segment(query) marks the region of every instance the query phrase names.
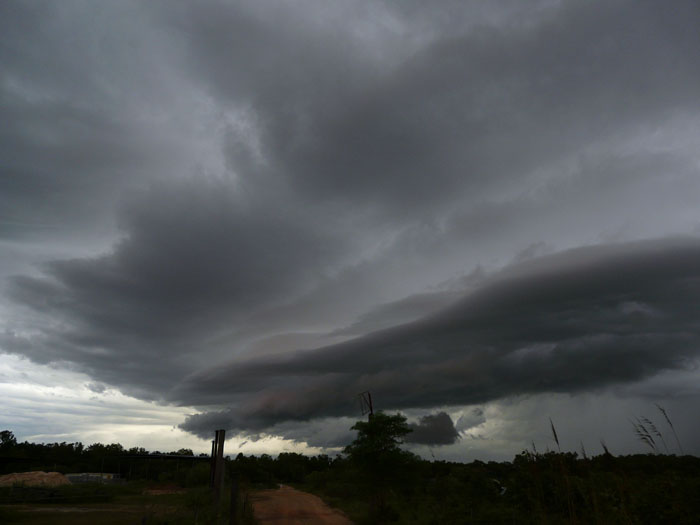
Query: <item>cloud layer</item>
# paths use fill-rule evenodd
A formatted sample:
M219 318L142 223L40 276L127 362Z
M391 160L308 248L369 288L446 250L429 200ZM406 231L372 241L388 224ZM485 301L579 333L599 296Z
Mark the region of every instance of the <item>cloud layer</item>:
M411 433L406 436L406 442L419 444L434 445L447 445L455 443L459 438L459 434L455 428L453 421L447 413L443 412L431 414L422 417L419 422L410 424Z
M183 427L205 436L216 425L257 435L272 432L309 440L308 420L351 415L355 393L370 389L385 408L422 410L417 421L452 440L443 409L525 393L580 392L636 382L665 370L689 370L696 358L697 249L700 148L700 11L695 1L675 1L672 8L650 0L457 2L327 1L276 2L128 2L35 4L7 1L0 6L0 250L0 351L90 374L96 390L108 387L147 399L201 408ZM346 436L335 428L317 442L338 443Z
M333 346L315 350L241 360L190 377L174 395L203 404L214 403L226 395L235 403L228 411L190 416L182 428L207 434L214 424L241 431L259 431L283 420L305 421L316 417L348 415L351 400L359 391L370 390L383 407L399 409L470 405L522 394L595 390L651 377L665 370L682 370L697 367L700 346L697 315L686 306L700 300L700 243L695 239L674 240L582 248L515 265L492 277L483 286L448 309L430 317Z

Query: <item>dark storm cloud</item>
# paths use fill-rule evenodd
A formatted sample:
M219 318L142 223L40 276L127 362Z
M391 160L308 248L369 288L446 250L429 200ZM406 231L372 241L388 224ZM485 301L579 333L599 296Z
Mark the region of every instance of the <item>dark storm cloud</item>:
M300 420L348 414L349 402L359 391L370 390L381 407L406 408L474 404L518 394L546 392L575 392L598 389L651 377L663 370L690 368L700 355L699 325L694 306L700 299L700 244L696 238L581 248L510 267L452 307L435 316L322 349L240 361L192 376L174 395L203 404L216 403L227 397L236 402L228 411L190 416L182 428L207 435L213 417L219 425L242 431L257 431L286 420Z
M279 423L268 429L265 434L253 435L257 439L262 438L268 435L283 436L287 439L308 444L310 446L319 447L324 449L346 447L356 436L356 431L350 428L357 422L357 418L346 417L338 418L324 418L306 422L301 425L297 422L292 421Z
M455 443L459 439L459 435L452 420L448 414L444 412L428 415L421 417L418 423L414 423L408 424L412 432L406 436L405 441L411 443L429 445L447 445Z
M145 46L146 38L137 43L133 38L133 31L120 29L120 15L130 13L127 3L90 13L69 2L59 5L46 2L29 3L8 1L3 3L0 18L0 149L0 239L47 238L83 231L111 222L110 216L123 188L153 174L162 158L175 153L165 136L154 136L141 125L132 99L145 98L148 70L136 48ZM123 46L130 37L132 50Z
M582 145L608 144L667 120L679 111L698 111L700 37L695 29L699 14L694 2L677 3L672 10L653 2L569 2L542 15L538 23L479 29L450 39L437 39L393 68L356 54L358 47L350 45L342 29L332 42L318 43L326 35L318 30L294 31L306 27L297 14L289 13L291 21L270 37L268 25L277 24L277 17L255 17L241 8L216 4L195 10L186 20L196 70L215 92L240 104L251 104L257 116L260 146L266 161L263 171L272 172L306 198L327 198L382 205L384 211L434 209L502 189L507 180L526 178L545 166L582 152ZM237 148L229 150L235 166Z
M380 305L365 313L354 323L350 326L336 331L335 333L341 335L359 335L415 320L442 309L462 296L459 291L443 291L413 295L394 302Z
M654 1L486 2L219 2L1 3L0 11L0 213L0 276L13 270L0 307L11 312L0 331L0 350L88 371L95 380L140 396L221 409L191 418L185 427L206 433L218 425L257 433L276 429L297 439L294 421L346 414L356 393L370 388L386 406L425 409L492 399L518 392L573 391L640 379L663 369L681 368L694 349L696 329L685 305L696 303L693 269L680 263L697 258L693 242L600 247L536 261L549 270L518 265L484 284L483 276L509 262L584 244L666 236L698 228L697 126L700 84L700 13L696 1L676 1L672 8ZM28 257L21 247L32 232L49 255ZM328 343L406 322L404 326L333 346ZM86 231L106 222L98 243L87 242ZM482 264L487 270L472 280L461 277ZM463 295L467 298L441 314L425 319ZM67 238L76 237L81 253L73 252ZM288 352L298 344L315 352ZM25 262L47 260L36 269Z
M96 378L120 385L154 389L157 395L165 393L163 384L181 378L189 363L197 363L205 335L212 337L220 330L253 312L263 304L283 300L285 295L303 290L318 271L336 258L337 243L311 224L303 228L304 217L291 221L270 211L267 215L248 214L245 209L254 203L240 201L225 182L200 180L196 183L157 185L124 213L123 223L125 236L112 253L90 259L55 261L45 265L43 277L14 277L8 290L16 302L29 307L53 324L32 335L22 336L7 334L3 340L8 350L20 352L39 362L69 361L93 374ZM153 375L147 369L156 365L161 373Z

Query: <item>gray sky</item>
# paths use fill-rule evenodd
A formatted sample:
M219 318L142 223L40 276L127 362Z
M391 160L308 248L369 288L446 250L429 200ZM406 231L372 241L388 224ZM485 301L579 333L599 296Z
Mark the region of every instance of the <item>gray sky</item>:
M235 437L228 446L246 451L315 450L347 444L353 419L360 417L355 394L370 389L379 408L404 411L415 426L413 447L425 455L431 446L449 459L508 458L534 441L547 447L550 416L573 450L582 440L593 450L602 437L616 453L642 451L627 420L640 415L660 419L655 402L668 408L688 450L700 455L700 429L691 415L700 408L700 96L700 6L694 1L592 1L410 2L372 1L204 2L2 2L0 13L0 390L9 406L0 423L22 438L38 440L96 439L205 449L214 428L227 428Z

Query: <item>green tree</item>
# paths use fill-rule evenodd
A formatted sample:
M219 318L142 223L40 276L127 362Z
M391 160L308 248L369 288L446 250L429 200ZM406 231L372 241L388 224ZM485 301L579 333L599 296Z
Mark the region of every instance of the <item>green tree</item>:
M8 448L12 447L17 444L16 438L12 432L8 430L4 430L0 432L0 447L4 448Z
M408 425L405 416L400 414L390 415L378 412L366 421L358 421L351 429L357 431L357 438L343 450L351 460L359 465L372 467L385 466L398 462L405 458L408 453L402 450L400 446L403 442L403 438L412 431Z
M411 453L400 448L404 437L412 431L408 425L404 416L400 414L390 415L378 412L365 421L359 421L351 428L357 431L357 438L343 450L360 475L358 486L362 486L369 503L369 521L373 523L383 523L398 520L398 515L388 502L391 487L399 488L406 484L411 484L418 461L418 457Z

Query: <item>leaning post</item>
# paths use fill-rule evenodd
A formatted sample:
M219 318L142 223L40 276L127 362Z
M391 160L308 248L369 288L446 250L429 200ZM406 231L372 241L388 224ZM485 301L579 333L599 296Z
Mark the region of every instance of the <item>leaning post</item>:
M216 451L217 439L215 438L212 442L211 454L210 459L210 475L209 486L213 491L215 478L216 463L215 465L216 459Z
M215 436L214 453L212 459L213 472L212 475L212 487L214 495L214 501L218 504L221 498L224 480L224 460L223 456L225 436L225 430L221 429L216 431Z

